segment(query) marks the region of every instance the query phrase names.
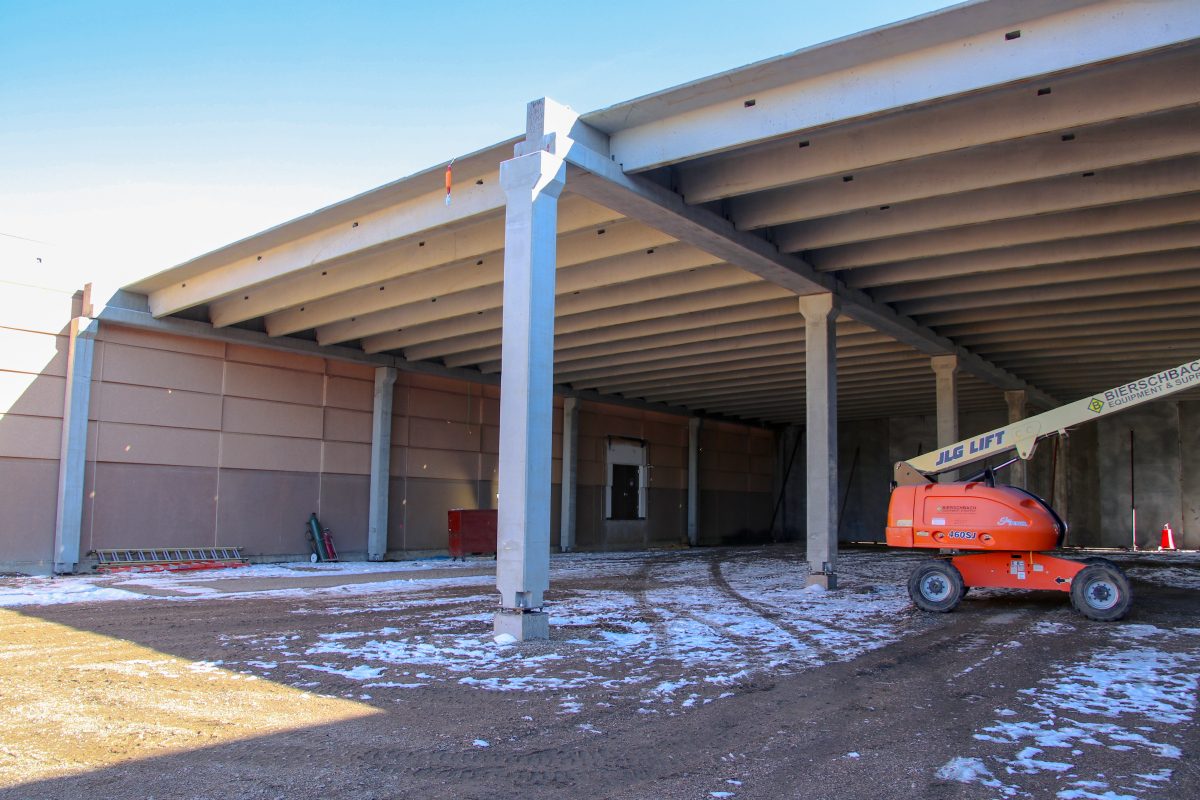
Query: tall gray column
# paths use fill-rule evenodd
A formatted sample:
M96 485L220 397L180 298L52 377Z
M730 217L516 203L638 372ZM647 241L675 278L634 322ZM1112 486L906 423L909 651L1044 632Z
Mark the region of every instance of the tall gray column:
M832 294L801 296L798 304L805 320L806 436L807 500L806 512L807 528L807 555L810 572L806 583L820 585L828 589L836 589L837 523L837 433L836 320L840 308Z
M562 457L561 485L560 548L561 552L569 552L575 549L577 495L578 430L578 402L576 397L565 397L563 409Z
M60 450L53 571L58 574L75 573L79 566L89 410L96 324L84 317L76 317L70 321L66 375L65 400Z
M1008 423L1011 424L1025 419L1028 413L1028 399L1027 392L1023 390L1004 391L1008 414ZM1028 488L1028 465L1026 461L1019 459L1008 467L1008 474L1005 481L1011 485L1023 488Z
M396 368L378 366L375 371L370 472L370 487L367 550L368 561L383 561L386 555L389 520L389 501L391 437L394 387L397 375Z
M931 365L936 377L936 411L937 445L941 449L959 441L959 409L957 385L958 355L953 355L932 356ZM952 482L958 479L958 470L952 470L939 476L940 482Z
M510 634L520 640L549 638L548 619L542 610L544 590L548 589L553 395L553 346L557 200L565 182L564 160L541 149L501 163L500 180L506 194L499 468L497 583L502 605L495 618L496 634Z
M701 424L701 419L697 417L690 417L689 423L687 474L687 538L689 545L693 547L698 546L699 481L698 474L699 435Z

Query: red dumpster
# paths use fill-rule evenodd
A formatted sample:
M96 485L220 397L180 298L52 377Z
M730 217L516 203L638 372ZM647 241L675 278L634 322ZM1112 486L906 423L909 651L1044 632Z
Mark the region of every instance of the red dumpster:
M497 551L497 510L461 509L450 509L448 515L449 551L451 558L465 559L466 554L477 554L494 555Z

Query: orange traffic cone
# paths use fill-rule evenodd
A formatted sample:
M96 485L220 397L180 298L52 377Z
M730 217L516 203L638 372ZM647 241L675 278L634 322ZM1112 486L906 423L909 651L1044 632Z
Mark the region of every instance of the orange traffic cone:
M1161 539L1160 550L1175 550L1176 548L1173 539L1173 532L1169 524L1170 523L1165 523L1161 532Z

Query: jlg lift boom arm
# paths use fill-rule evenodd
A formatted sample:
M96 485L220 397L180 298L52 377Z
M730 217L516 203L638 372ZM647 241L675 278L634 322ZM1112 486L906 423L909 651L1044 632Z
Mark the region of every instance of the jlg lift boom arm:
M1035 416L987 432L895 465L895 480L898 485L911 485L931 482L929 476L956 469L1014 450L1021 459L1030 459L1039 440L1062 433L1071 427L1194 387L1200 387L1200 358L1173 368L1107 390Z

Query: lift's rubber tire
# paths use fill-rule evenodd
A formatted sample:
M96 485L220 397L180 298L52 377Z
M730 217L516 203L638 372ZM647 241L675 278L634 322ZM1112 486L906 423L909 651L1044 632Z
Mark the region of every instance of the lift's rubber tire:
M1079 613L1088 618L1099 621L1112 621L1122 619L1128 612L1132 603L1132 593L1127 577L1118 569L1113 569L1105 564L1089 564L1072 579L1070 594L1072 604Z
M1083 558L1080 562L1088 565L1097 564L1105 566L1115 570L1123 576L1128 577L1123 568L1115 562L1107 558L1096 556Z
M954 609L960 602L965 592L962 575L950 561L935 560L920 564L912 572L908 581L908 590L913 603L920 609L928 612L945 613Z

